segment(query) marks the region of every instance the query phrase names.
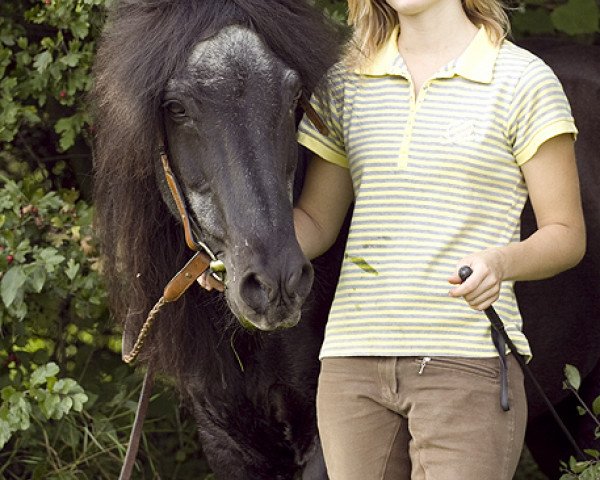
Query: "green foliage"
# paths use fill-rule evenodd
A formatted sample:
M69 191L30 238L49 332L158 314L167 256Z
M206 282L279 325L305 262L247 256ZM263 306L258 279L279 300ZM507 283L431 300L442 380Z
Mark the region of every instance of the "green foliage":
M573 37L577 40L590 43L597 39L600 28L600 10L598 0L565 0L554 2L549 2L541 0L520 0L511 18L514 33L518 37L533 35L553 35Z
M346 1L334 0L315 0L314 3L320 8L331 18L336 22L340 24L345 24L347 17L347 5Z
M103 16L98 6L105 0L47 0L36 2L3 2L0 9L0 141L12 142L21 128L36 126L55 129L60 136L60 152L73 146L77 136L90 121L89 114L83 105L82 96L89 90L91 83L90 73L95 45L93 40L103 20Z
M2 404L0 408L0 449L8 442L13 433L19 430L27 430L30 426L30 416L35 415L42 416L46 419L59 420L72 411L81 412L83 408L83 404L88 401L88 396L84 393L82 388L75 380L68 378L57 380L56 376L61 369L53 362L35 368L31 374L28 383L26 379L21 384L24 390L18 391L11 385L4 387L1 391Z
M21 322L26 318L34 320L42 335L55 327L51 319L67 312L71 321L89 324L100 317L105 311L103 290L99 287L98 265L90 227L92 211L86 203L77 200L78 192L71 189L49 190L50 184L44 171L38 170L18 182L3 178L5 184L0 192L0 247L2 251L0 258L1 277L0 292L4 307L0 312L0 326Z
M561 461L561 466L564 473L559 480L597 480L600 476L600 452L593 449L588 449L583 452L588 456L588 460L578 460L572 456L567 463ZM566 365L564 370L565 376L565 380L563 383L563 388L570 390L577 399L580 404L578 410L580 415L589 415L592 420L596 423L595 436L596 441L600 439L600 421L599 417L600 409L600 396L594 399L591 410L579 395L578 391L581 384L581 377L577 368L572 365Z
M0 176L0 333L0 478L79 479L116 479L122 461L136 405L135 398L141 383L140 376L120 360L120 337L111 325L106 309L105 290L99 276L100 266L91 230L92 210L74 189L54 188L48 172L36 169L17 181ZM162 385L152 399L149 418L146 424L140 473L143 478L196 478L208 470L198 450L193 422L189 419L181 419L178 403L168 387Z

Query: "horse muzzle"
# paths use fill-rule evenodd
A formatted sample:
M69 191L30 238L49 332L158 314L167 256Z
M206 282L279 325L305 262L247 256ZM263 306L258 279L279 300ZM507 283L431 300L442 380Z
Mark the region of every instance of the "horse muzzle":
M232 275L228 274L227 287L227 298L232 311L244 326L251 325L261 330L270 331L295 326L299 321L302 306L311 289L313 278L313 270L311 265L300 252L296 254L282 254L275 259L267 262L248 264L242 268L234 265Z

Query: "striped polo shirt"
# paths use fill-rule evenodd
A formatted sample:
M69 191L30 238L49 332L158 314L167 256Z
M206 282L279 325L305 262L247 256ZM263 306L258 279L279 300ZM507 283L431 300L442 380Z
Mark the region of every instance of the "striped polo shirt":
M456 272L458 260L470 254L520 240L520 216L528 194L520 168L546 140L562 133L577 134L568 102L556 76L541 59L507 41L495 46L482 27L463 54L440 70L424 84L416 99L409 72L397 48L397 29L368 66L359 71L350 71L341 64L334 66L310 102L331 130L328 136L322 136L306 118L301 122L298 141L326 160L350 169L355 198L355 207L339 281L327 325L321 356L454 356L491 357L497 354L490 338L490 324L484 313L472 310L462 298L449 297L448 277ZM512 282L504 281L495 306L518 350L530 355L529 344L521 331L521 319Z

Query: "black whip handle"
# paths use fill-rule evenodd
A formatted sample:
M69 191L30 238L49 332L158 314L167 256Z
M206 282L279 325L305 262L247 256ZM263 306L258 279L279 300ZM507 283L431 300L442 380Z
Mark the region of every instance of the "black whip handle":
M503 323L492 305L484 310L484 312L491 323L493 328L500 334L510 349L523 371L529 378L534 385L562 431L571 444L576 454L580 460L585 460L586 456L580 448L560 417L549 399L545 393L521 354L519 354L516 347L508 335L506 331ZM466 265L460 268L458 274L463 282L472 274L472 269Z

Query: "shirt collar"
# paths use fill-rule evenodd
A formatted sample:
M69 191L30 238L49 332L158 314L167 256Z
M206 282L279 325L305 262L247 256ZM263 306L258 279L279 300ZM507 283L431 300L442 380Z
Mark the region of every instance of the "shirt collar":
M492 81L494 68L497 56L500 48L500 44L494 44L490 38L486 29L482 26L474 38L466 49L457 59L455 69L455 73L469 80L480 83L489 83Z
M397 25L388 38L376 53L371 60L367 60L364 65L356 69L355 73L371 76L377 76L394 75L408 73L403 71L399 71L399 67L405 67L400 70L406 70L404 62L398 50L398 40L399 28Z
M450 77L454 74L475 82L488 83L492 82L494 66L500 46L492 42L486 29L482 26L469 45L459 57L448 65L442 68L442 71L450 70ZM408 71L403 59L399 53L397 44L399 31L399 27L396 27L382 46L374 56L372 60L356 70L356 73L371 76L400 75L407 77Z

